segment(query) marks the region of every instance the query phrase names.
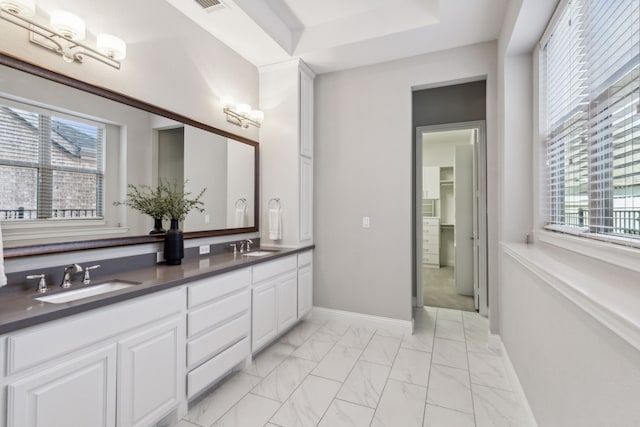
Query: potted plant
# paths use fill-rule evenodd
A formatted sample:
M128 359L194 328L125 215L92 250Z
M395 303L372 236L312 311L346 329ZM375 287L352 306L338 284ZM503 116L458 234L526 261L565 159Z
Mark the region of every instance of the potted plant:
M167 217L166 204L163 194L163 189L160 184L154 189L147 185L136 186L129 183L126 198L124 202L117 201L112 204L117 205L126 205L144 214L148 215L154 219L154 228L148 234L164 234L165 230L163 229L162 220Z
M184 189L179 188L176 180L171 184L161 179L159 186L163 196L163 203L165 210L165 215L170 219L171 223L170 229L165 233L164 259L167 265L180 265L184 254L183 233L179 228L179 222L184 220L189 212L193 210L204 212L204 203L200 200L206 189L205 187L195 198L188 197L193 193L183 191ZM184 185L185 186L189 180L185 180Z

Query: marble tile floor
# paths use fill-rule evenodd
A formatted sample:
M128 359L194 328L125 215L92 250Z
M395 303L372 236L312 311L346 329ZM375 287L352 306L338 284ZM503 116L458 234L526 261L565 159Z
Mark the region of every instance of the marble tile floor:
M319 322L313 319L305 320L257 356L249 367L228 377L221 385L190 406L189 414L174 427L292 427L296 426L347 427L406 427L527 426L524 409L520 405L509 378L501 355L493 352L487 347L488 321L476 313L450 309L426 307L415 312L416 333L407 336L360 323L356 324L340 321Z

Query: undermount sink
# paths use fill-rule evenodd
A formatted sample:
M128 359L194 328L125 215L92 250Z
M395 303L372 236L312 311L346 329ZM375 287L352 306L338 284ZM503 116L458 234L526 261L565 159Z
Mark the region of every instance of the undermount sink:
M139 284L134 282L129 282L118 280L114 280L108 282L83 288L59 292L55 294L43 296L35 298L36 300L49 303L56 304L65 303L102 294L124 289Z
M274 252L276 251L257 250L256 251L244 253L242 254L243 256L256 257L263 256L276 253Z

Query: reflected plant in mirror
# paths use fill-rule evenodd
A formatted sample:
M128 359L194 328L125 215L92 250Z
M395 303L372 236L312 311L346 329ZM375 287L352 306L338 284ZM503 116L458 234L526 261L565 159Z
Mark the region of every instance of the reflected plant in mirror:
M128 189L127 196L124 202L116 201L112 203L116 206L125 205L151 217L154 221L154 227L148 234L165 234L162 221L167 215L167 211L163 197L163 188L159 185L154 189L147 185L142 185L136 186L132 184L128 184Z

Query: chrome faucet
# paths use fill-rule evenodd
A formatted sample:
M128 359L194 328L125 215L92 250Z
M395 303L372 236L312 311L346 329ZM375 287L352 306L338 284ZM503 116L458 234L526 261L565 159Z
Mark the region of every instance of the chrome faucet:
M48 289L45 278L45 274L33 274L35 275L30 275L26 276L26 279L32 280L33 279L39 279L37 290L38 293L44 293L48 291Z
M70 281L72 270L74 270L73 273L78 273L83 271L82 267L80 265L76 264L72 264L67 266L64 268L64 273L61 285L59 285L63 288L67 288L71 286L71 281Z
M249 252L251 250L251 246L250 245L254 243L251 239L247 239L245 240L246 244L246 252Z
M234 255L237 254L238 250L237 249L237 243L233 243L229 245L229 246L233 248L233 253Z
M83 284L90 284L91 279L90 274L90 270L96 269L100 267L102 265L92 265L94 266L86 267L85 266L83 280Z

